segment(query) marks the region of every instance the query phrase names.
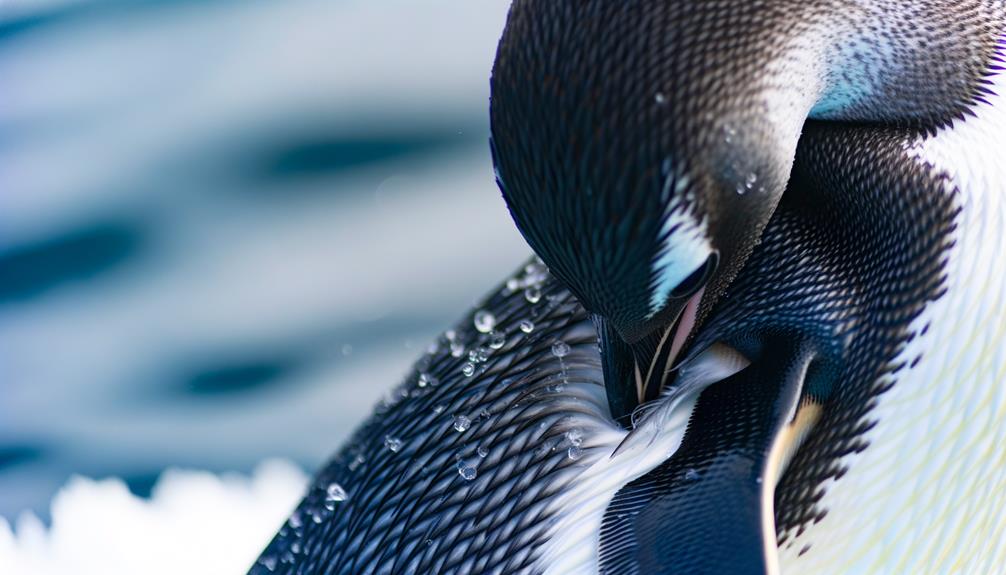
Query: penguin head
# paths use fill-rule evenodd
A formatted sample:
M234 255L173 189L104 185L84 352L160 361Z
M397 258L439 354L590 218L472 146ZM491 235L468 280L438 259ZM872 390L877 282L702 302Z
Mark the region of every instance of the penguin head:
M554 2L515 2L500 47L492 79L492 147L498 183L518 228L536 253L594 316L603 344L606 381L627 379L636 385L607 386L615 418L625 416L640 402L658 393L662 376L698 319L740 270L783 193L805 112L795 103L784 122L766 114L760 81L734 70L729 51L718 51L715 44L698 40L710 31L692 27L667 14L658 18L620 3L558 1ZM673 3L635 2L652 10Z
M740 90L716 101L679 86L673 68L653 63L652 77L644 82L640 70L620 70L608 75L594 75L605 63L587 61L562 79L542 71L540 90L527 91L527 69L513 70L502 59L494 76L493 121L493 149L499 184L518 227L535 251L590 311L604 318L624 341L634 343L674 321L693 296L707 288L721 289L740 268L782 194L792 160L785 151L796 145L796 128L784 143L753 107L731 100Z

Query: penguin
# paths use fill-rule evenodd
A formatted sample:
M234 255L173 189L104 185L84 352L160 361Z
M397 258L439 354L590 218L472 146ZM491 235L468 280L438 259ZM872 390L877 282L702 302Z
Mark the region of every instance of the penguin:
M602 573L776 573L825 557L810 572L901 572L909 568L996 572L1003 522L988 511L943 524L933 519L940 507L962 510L1002 500L979 489L931 493L932 485L970 486L947 471L884 451L926 436L933 447L952 440L932 430L942 421L928 401L983 407L990 422L1003 406L996 389L1002 373L1003 268L984 250L1004 243L999 231L1005 175L987 156L1003 151L1002 58L1006 4L996 1L958 2L641 2L515 2L494 73L493 148L501 188L520 231L554 274L583 303L597 325L612 417L634 426L635 414L661 396L700 395L679 452L614 496L599 539ZM753 363L707 391L679 377L688 367L688 348L699 352L718 340ZM934 462L956 461L977 480L999 485L1005 468L988 458L1002 425L952 427L983 447L939 453ZM872 530L876 515L828 520L831 500L847 514L861 512L862 493L904 505L903 522ZM898 213L924 217L926 228L899 227L913 241L890 243ZM876 485L911 479L931 490L881 490ZM747 261L752 253L787 259L785 269ZM988 342L973 359L952 344ZM949 322L968 325L967 337L955 338ZM951 270L974 265L983 271L977 278ZM817 221L811 229L790 223L799 202L799 221ZM894 409L902 394L915 401L912 409ZM899 534L894 551L875 542ZM779 226L804 240L777 238ZM957 349L954 361L940 363L940 354ZM952 198L941 212L922 208ZM974 382L934 387L948 378ZM859 201L827 201L836 193ZM887 214L870 229L870 214ZM945 246L925 255L918 246Z
M1000 48L1004 7L1002 0L786 0L768 3L647 0L613 3L600 0L516 1L513 5L494 67L491 110L492 146L500 187L517 226L533 249L595 316L605 344L605 369L611 381L636 380L636 386L608 386L613 410L623 420L643 401L652 400L663 386L660 372L740 270L773 213L789 179L802 129L808 119L883 124L902 124L933 131L974 110L988 94L988 76Z
M1006 219L1006 169L996 160L1006 147L1006 84L1001 73L1006 7L1002 2L717 2L517 0L511 10L492 78L492 148L500 187L519 228L539 257L512 276L439 340L315 479L306 497L253 567L251 573L996 573L1006 556L1002 542L1006 465L996 454L1004 439L1006 348L1006 267L997 256Z

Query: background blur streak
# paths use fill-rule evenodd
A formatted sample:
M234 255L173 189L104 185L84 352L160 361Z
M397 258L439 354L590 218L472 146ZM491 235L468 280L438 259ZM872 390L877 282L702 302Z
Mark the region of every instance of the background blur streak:
M428 343L528 254L495 188L487 149L488 76L509 0L285 0L279 3L238 0L0 0L0 516L12 518L26 508L46 515L49 499L74 474L123 477L141 495L167 466L247 472L265 457L289 457L310 471L328 457Z

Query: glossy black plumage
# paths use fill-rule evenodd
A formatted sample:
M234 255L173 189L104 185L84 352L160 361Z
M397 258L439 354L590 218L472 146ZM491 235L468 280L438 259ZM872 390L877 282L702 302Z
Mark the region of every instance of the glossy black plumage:
M771 2L663 0L553 0L517 0L513 5L493 74L491 115L496 163L503 193L520 230L551 270L593 311L613 322L625 338L636 339L674 317L647 318L650 290L656 281L652 265L668 232L661 227L669 214L680 213L708 223L708 234L723 264L709 291L716 294L727 286L756 242L788 180L799 132L807 116L837 120L908 125L927 131L959 118L982 97L1004 7L990 0L789 0Z
M602 1L598 0L517 0L513 5L492 75L491 119L494 156L500 188L521 233L553 272L598 318L604 329L618 334L628 345L651 348L683 313L688 299L673 296L678 286L714 256L719 263L701 297L698 315L704 318L743 265L775 209L789 179L800 131L807 117L909 127L930 132L963 116L982 100L1006 5L988 0L785 0L777 2L657 0ZM654 359L638 347L605 346L602 357L607 373L654 373ZM654 397L661 381L630 385L608 384L613 416L623 421L639 402Z

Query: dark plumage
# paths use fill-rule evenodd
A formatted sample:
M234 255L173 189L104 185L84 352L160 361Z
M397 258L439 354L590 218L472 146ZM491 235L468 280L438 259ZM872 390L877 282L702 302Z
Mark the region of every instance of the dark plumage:
M989 92L986 83L1005 9L1001 2L986 0L787 0L779 2L654 0L603 1L599 0L517 0L513 5L493 74L491 116L496 167L503 193L521 233L552 271L596 315L601 331L620 337L628 347L609 337L604 356L606 380L632 381L637 366L646 375L660 351L659 343L704 282L697 316L702 319L745 262L772 214L787 183L801 130L808 117L904 126L928 132L964 116ZM608 390L614 416L623 418L641 401L654 398L662 384L659 380ZM689 277L715 256L716 269L695 286ZM672 286L690 286L678 297Z
M648 332L645 307L664 216L680 210L708 220L709 232L725 263L716 283L721 289L738 270L772 212L787 182L800 129L807 117L876 123L900 123L930 130L966 113L987 91L984 80L998 37L1002 3L983 0L787 0L774 2L658 0L603 1L599 0L517 0L513 5L492 78L492 128L502 191L524 236L555 273L593 311L614 322L627 337Z

